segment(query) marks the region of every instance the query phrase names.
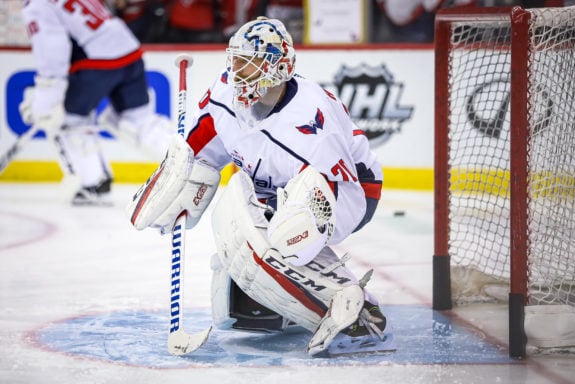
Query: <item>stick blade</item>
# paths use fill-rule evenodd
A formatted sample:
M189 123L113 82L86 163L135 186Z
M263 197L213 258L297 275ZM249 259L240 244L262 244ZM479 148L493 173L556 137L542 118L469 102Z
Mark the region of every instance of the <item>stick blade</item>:
M212 327L211 326L201 332L193 334L187 334L181 329L170 334L168 338L168 352L173 355L177 356L181 356L193 352L202 346L206 342L211 331Z

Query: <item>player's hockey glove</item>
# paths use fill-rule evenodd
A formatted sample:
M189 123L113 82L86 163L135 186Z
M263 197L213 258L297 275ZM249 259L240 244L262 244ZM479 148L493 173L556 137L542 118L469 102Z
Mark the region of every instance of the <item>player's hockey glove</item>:
M19 110L23 121L27 124L36 126L44 130L48 136L53 136L61 129L65 119L64 100L68 84L67 79L55 78L48 78L36 76L35 81L35 86L26 88L23 101L19 104Z
M277 210L271 219L268 228L268 237L271 245L281 253L292 265L301 266L310 262L327 244L335 228L335 210L336 199L325 178L314 167L309 166L289 182L284 189L278 187L277 198Z

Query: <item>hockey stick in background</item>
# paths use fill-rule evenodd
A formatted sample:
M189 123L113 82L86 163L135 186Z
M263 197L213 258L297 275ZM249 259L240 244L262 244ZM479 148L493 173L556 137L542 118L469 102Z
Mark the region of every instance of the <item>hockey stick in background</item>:
M201 332L193 334L187 334L183 328L183 307L184 279L185 241L186 219L186 211L183 211L176 220L172 230L171 275L170 312L170 324L168 340L168 350L171 355L182 355L193 352L202 346L206 341L211 330L211 327ZM180 55L176 60L176 64L179 68L178 120L178 133L183 136L185 126L187 89L186 70L192 65L193 61L191 57L184 55Z
M8 165L18 153L21 149L40 129L38 126L31 126L28 130L18 137L13 145L9 147L7 151L0 156L0 172L1 174Z
M33 124L28 130L18 137L14 143L0 156L0 175L20 151L39 131L44 130L46 133L46 130L37 125ZM62 142L62 140L59 134L52 135L46 134L46 139L54 144L59 160L59 165L65 175L75 175L76 172ZM94 128L91 126L82 126L82 128L87 129Z

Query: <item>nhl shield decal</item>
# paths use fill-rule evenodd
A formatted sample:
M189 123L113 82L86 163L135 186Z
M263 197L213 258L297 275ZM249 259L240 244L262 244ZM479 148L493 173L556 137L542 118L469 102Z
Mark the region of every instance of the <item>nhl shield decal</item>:
M402 124L412 116L414 107L402 105L401 100L403 89L403 84L396 81L384 64L377 66L370 66L365 63L354 67L342 66L335 76L333 86L337 91L338 96L348 108L350 115L358 127L366 133L372 147L378 146L384 143L394 134L400 132Z

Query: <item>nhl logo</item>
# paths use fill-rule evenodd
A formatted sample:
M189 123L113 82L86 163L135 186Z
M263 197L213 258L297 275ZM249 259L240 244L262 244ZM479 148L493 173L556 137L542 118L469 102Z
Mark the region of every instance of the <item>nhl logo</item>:
M337 91L338 96L348 108L351 117L358 127L364 131L372 148L383 144L394 134L400 132L401 126L405 121L410 119L413 113L413 106L401 106L400 101L403 90L403 84L395 81L393 75L389 72L384 64L374 67L363 63L358 66L352 67L342 66L335 76L333 85Z

